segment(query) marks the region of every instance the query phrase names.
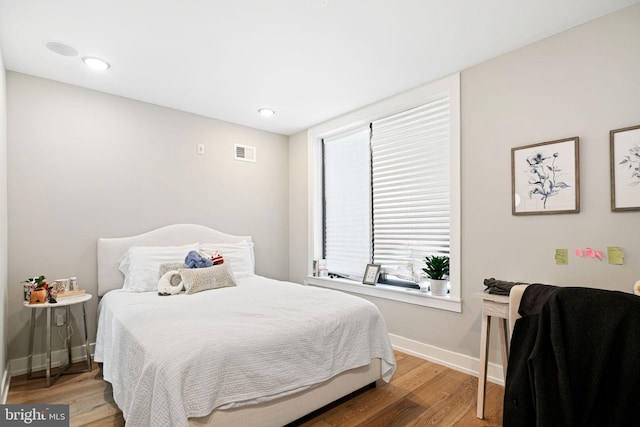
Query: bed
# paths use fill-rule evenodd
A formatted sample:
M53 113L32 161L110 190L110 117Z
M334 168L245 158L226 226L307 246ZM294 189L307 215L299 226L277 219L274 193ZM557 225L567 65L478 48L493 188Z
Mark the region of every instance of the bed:
M253 242L250 236L233 236L200 225L178 224L130 237L98 239L98 294L102 297L99 305L95 360L102 364L104 379L112 384L114 398L129 425L176 426L232 425L253 426L282 426L368 385L390 380L395 368L395 360L384 321L376 307L366 300L339 292L269 279L254 274ZM157 271L157 265L135 251L159 252L191 249L193 245L218 249L235 276L235 285L186 295L159 296L157 290L134 289L145 281L139 271Z

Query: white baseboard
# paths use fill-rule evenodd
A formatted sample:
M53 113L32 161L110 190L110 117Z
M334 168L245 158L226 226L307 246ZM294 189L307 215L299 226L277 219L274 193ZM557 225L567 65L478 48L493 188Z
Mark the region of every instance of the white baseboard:
M10 362L10 375L15 376L25 374L27 373L28 365L28 357L21 357L23 358L11 359ZM52 359L52 367L56 367L66 365L67 361L67 351L63 349L52 351L51 357ZM45 369L46 359L46 353L33 354L32 369L34 373ZM79 346L72 347L72 362L77 362L85 360L84 344ZM89 344L91 356L93 356L95 346L95 342Z
M2 381L0 384L0 404L6 404L9 388L11 376L9 367L10 365L10 361L5 368L2 377Z
M389 334L393 348L397 350L450 368L455 370L476 376L478 376L480 363L479 359L433 346L396 335ZM504 386L504 378L502 365L489 362L487 369L487 380L500 385Z

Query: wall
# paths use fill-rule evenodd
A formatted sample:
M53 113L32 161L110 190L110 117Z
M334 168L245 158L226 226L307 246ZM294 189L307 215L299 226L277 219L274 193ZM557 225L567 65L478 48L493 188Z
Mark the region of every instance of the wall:
M2 54L0 50L0 319L2 319L2 324L0 327L0 403L4 403L5 394L8 387L8 366L7 350L8 318L7 251L7 148L7 116L6 87L6 74Z
M289 139L289 156L291 160L289 166L289 214L290 218L289 231L289 280L296 283L302 283L309 270L309 263L308 248L305 240L299 237L306 236L308 224L308 202L307 193L308 179L306 171L306 161L308 154L306 143L307 139L307 131L292 135Z
M463 194L463 280L467 292L480 290L483 278L493 276L510 280L586 286L630 292L635 281L640 280L640 244L639 237L640 212L611 212L610 206L609 130L640 124L640 54L640 5L636 5L467 70L462 74ZM580 180L581 210L579 214L524 216L511 216L510 148L564 138L580 136ZM557 266L554 261L554 248L568 248L572 254L576 249L589 247L606 252L606 246L621 246L626 254L625 265L617 266L596 260L570 256L568 266ZM468 325L471 329L470 339L456 344L461 347L472 346L480 326L476 322Z
M80 286L96 296L96 242L98 237L114 237L135 234L173 223L198 223L232 234L248 234L254 236L257 274L280 279L288 278L288 141L287 137L17 73L8 72L8 83L9 276L9 356L12 360L27 355L29 313L20 304L22 295L19 282L31 276L43 274L52 279L77 275ZM233 160L234 142L257 147L257 163ZM97 298L89 303L90 343L95 339ZM205 144L205 155L196 155L197 143ZM44 348L42 342L36 352Z
M633 283L640 278L640 244L638 240L639 212L612 213L610 209L609 172L609 130L640 124L640 54L640 4L575 28L526 47L462 71L461 80L462 156L462 313L454 313L370 297L382 311L391 333L417 342L415 348L427 351L433 346L466 357L477 358L479 353L481 302L472 294L484 290L483 279L493 277L508 280L588 286L631 291ZM511 176L510 151L512 147L576 136L580 136L581 211L578 215L511 216ZM572 257L568 266L555 266L554 248L575 249L589 247L605 251L607 246L621 246L626 253L625 266L613 266L597 260ZM494 338L491 359L498 362L497 342ZM293 161L306 162L306 153L301 151ZM296 238L306 240L307 236L300 234Z

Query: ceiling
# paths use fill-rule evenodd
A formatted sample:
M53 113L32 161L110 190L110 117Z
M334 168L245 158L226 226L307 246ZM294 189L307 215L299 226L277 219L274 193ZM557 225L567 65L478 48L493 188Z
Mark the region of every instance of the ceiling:
M635 3L640 0L237 0L0 0L0 46L7 69L273 132L290 135L337 116L460 70ZM108 61L112 68L102 72L93 71L82 63L81 56L96 56ZM50 40L76 48L79 56L63 56L47 49L44 44ZM273 108L277 113L268 119L256 112L262 107Z

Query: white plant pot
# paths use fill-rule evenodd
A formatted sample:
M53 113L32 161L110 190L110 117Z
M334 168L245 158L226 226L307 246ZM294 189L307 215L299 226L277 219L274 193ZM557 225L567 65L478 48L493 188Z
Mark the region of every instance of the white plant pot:
M429 279L430 286L432 295L442 296L446 296L448 292L447 283L449 282L446 280Z

